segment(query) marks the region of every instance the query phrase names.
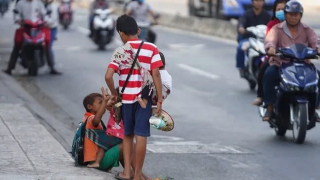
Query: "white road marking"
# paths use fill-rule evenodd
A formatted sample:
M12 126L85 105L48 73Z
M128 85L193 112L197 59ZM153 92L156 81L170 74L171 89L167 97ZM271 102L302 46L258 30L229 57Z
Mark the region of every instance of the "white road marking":
M178 64L179 67L192 73L200 75L214 80L220 79L220 76L206 72L200 69L195 68L191 66L184 64Z
M251 168L249 165L242 163L238 161L233 160L223 157L215 155L210 154L209 156L220 159L224 160L228 162L234 163L233 167L234 165L234 167L243 168Z
M230 40L218 37L207 35L202 34L193 32L186 31L173 28L166 27L158 25L160 26L155 27L161 29L162 29L169 32L192 36L197 38L201 38L207 40L213 41L216 42L221 42L230 45L237 46L237 42L234 40Z
M65 50L67 51L78 51L82 48L78 46L72 46L74 47L70 47Z
M186 50L190 51L191 50L196 50L201 49L206 45L202 44L194 44L196 45L184 43L180 43L178 44L171 44L170 43L169 48L176 50Z
M77 30L81 33L87 35L90 33L90 30L86 28L80 27L78 27Z
M153 135L151 138L152 140L148 142L147 149L149 152L154 153L164 153L185 154L247 154L252 153L247 150L241 149L237 147L221 145L217 143L212 144L204 144L198 141L186 141L182 138L178 137L169 136Z

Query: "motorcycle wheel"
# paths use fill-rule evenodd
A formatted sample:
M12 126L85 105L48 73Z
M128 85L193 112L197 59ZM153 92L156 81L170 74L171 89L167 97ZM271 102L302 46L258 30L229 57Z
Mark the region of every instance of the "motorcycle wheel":
M284 136L286 134L287 130L288 129L279 126L277 127L275 127L275 132L277 136Z
M298 104L294 109L294 116L293 131L293 136L295 143L300 144L304 143L306 135L307 130L308 112L308 104L306 103L302 103L304 104Z
M40 57L39 51L35 51L34 54L33 58L30 63L29 65L28 74L31 76L37 76L38 74L38 62L41 60L39 59Z
M67 30L69 26L66 24L63 25L64 30Z
M249 84L250 90L255 90L257 83L253 81L249 81Z

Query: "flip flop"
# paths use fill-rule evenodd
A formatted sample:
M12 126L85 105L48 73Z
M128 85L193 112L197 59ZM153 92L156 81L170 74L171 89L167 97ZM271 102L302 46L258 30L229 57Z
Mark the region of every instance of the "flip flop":
M267 122L271 120L272 118L273 112L271 111L266 111L266 112L263 118L261 119L265 122ZM269 118L267 120L264 118Z
M119 180L131 180L131 178L127 179L128 178L123 178L119 176L120 174L121 173L117 173L115 176L116 179Z

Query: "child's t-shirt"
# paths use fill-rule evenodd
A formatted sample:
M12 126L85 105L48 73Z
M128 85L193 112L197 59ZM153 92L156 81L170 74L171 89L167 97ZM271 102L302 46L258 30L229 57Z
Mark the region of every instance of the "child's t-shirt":
M84 162L95 161L96 159L96 155L99 149L99 148L96 144L86 137L85 136L84 143ZM101 123L96 127L93 126L92 122L95 116L94 114L87 112L86 112L83 119L83 121L84 123L86 119L87 120L86 129L91 129L102 130L103 128L102 124Z
M114 117L114 113L112 109L110 112L109 122L108 120L107 129L107 134L118 138L123 139L124 135L123 120L122 122L121 120L119 124L117 124Z
M161 80L162 80L162 84L168 88L170 90L172 90L172 78L170 74L169 74L167 70L160 70Z

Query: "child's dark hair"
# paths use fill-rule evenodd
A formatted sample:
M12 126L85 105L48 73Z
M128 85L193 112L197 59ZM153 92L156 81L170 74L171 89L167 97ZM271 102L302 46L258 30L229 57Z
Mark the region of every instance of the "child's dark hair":
M92 93L88 95L84 98L83 102L84 108L85 108L87 112L91 112L90 111L87 106L89 105L93 105L95 98L100 97L102 98L103 96L101 94L97 93Z
M138 29L139 29L137 24L135 20L135 19L130 16L126 15L121 15L117 20L116 24L116 28L118 32L122 32L126 35L137 35L138 33Z
M159 54L161 58L163 64L164 65L160 67L160 69L163 68L165 68L166 63L164 54L161 52L159 52Z

